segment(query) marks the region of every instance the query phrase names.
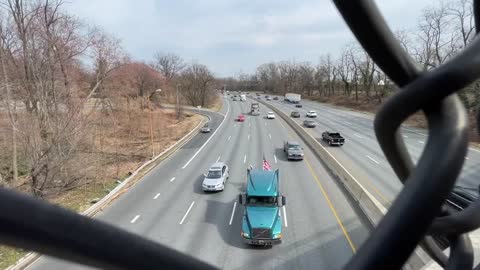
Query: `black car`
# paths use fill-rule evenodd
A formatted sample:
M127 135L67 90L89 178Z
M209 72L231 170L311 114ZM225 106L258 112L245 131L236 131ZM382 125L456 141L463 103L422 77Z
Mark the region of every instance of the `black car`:
M305 127L311 128L315 128L316 126L316 122L312 120L305 120L303 123Z
M301 108L304 106L301 104L296 104L295 107L297 108Z
M301 116L299 112L297 111L292 111L291 113L291 117L294 118L300 118Z
M480 186L478 189L471 187L455 186L445 202L445 206L449 211L454 212L458 212L462 211L477 200L479 196L480 190ZM449 247L450 244L447 238L443 235L435 235L434 233L433 237L435 241L439 246L443 250Z
M279 98L278 97L274 97L273 100L278 100Z

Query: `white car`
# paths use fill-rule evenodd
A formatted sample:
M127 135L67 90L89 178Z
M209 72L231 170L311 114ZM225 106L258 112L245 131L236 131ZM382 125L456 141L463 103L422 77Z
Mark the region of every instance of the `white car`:
M221 162L215 162L209 169L208 173L204 174L204 179L202 183L202 188L205 192L210 191L223 191L225 187L225 183L226 181L229 177L229 169L227 165L225 163Z
M312 111L307 112L306 117L310 117L313 118L317 117L317 113L315 111L311 110Z
M273 112L268 112L267 115L267 119L275 119L275 116Z

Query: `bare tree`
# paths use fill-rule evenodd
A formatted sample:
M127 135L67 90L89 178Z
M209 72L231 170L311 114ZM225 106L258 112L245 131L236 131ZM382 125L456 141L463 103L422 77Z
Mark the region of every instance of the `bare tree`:
M185 68L180 75L179 80L181 82L183 95L188 101L192 106L199 106L205 107L209 101L213 94L213 88L214 79L213 75L210 71L205 65L199 64L194 63Z
M186 65L181 57L172 53L163 53L157 52L154 57L156 61L153 63L153 67L160 71L169 84L186 66Z

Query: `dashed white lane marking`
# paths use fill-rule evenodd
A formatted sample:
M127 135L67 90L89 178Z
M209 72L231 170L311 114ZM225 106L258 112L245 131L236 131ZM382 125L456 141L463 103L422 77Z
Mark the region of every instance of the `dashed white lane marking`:
M236 207L236 202L235 200L233 207L229 223L229 225L232 225L232 223Z
M230 135L227 140L228 142L231 138L231 137Z
M272 139L271 133L270 135L269 133L269 138Z
M277 163L277 158L275 154L274 157L275 163Z
M366 155L368 158L377 164L378 164L380 163L368 155Z
M401 135L405 138L408 138L408 136L406 135Z
M216 161L217 162L220 160L221 156L219 156Z
M157 193L154 197L153 199L156 200L160 195L160 193Z
M170 182L173 182L175 179L175 177L174 177L170 179Z
M244 163L246 163L246 155L245 153L244 159Z
M285 226L286 227L288 227L287 219L286 210L286 206L283 206L283 215Z
M426 143L423 141L418 141L418 143L422 144Z
M247 140L250 140L250 134L248 134Z
M364 138L356 133L353 134L353 135L359 138Z
M185 214L179 224L182 225L188 215L192 208L195 202L196 201L192 201L192 202Z
M464 158L467 160L469 160L469 158L467 157Z
M251 127L251 123L249 123L249 127Z
M265 122L265 126L267 126L267 122Z
M136 215L130 222L131 224L132 222L132 224L136 222L140 216L141 215Z
M226 117L229 113L230 106L228 104L230 103L227 103L227 111L224 118L223 119L220 124L213 133L205 142L197 151L187 162L182 168L183 169L185 169L192 161L202 150L221 128L223 124L225 121Z

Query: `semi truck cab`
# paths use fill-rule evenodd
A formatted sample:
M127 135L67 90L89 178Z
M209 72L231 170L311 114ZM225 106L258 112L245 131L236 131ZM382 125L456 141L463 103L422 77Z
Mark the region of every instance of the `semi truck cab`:
M245 243L252 245L261 245L265 246L279 244L282 242L282 220L280 214L281 207L286 204L286 198L279 192L279 171L248 170L247 175L247 186L246 193L238 195L239 204L244 206L244 211L242 219L242 226L241 235Z

